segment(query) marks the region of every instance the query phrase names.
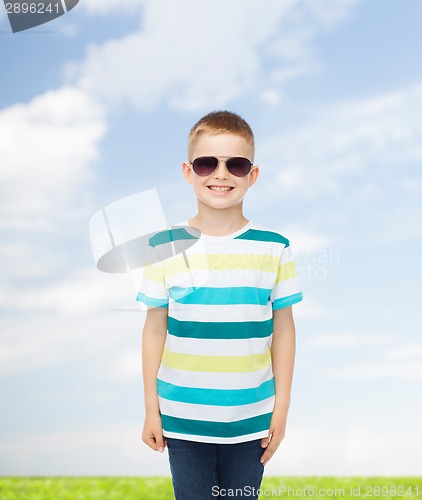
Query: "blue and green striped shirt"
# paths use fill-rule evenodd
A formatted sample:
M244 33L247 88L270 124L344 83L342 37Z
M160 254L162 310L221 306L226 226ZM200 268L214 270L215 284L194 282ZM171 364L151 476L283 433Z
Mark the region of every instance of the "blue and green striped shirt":
M160 367L157 376L157 388L164 436L209 443L239 443L267 436L275 400L275 389L270 352L273 330L273 310L293 305L303 299L289 242L283 235L250 220L243 228L228 236L210 236L203 234L185 251L162 261L155 255L144 269L141 288L136 299L150 307L168 307L168 330ZM150 239L149 255L160 251L160 246L185 238L192 238L187 221L176 224L181 227L157 234Z

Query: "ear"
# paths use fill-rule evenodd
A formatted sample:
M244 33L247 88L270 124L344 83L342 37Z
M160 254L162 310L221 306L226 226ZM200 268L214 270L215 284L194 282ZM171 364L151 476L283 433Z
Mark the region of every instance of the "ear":
M188 183L192 185L192 172L191 167L189 163L185 161L185 162L182 163L182 173L185 179Z
M250 187L255 183L258 178L259 174L259 167L256 165L255 164L252 168L250 173L249 174L249 187Z

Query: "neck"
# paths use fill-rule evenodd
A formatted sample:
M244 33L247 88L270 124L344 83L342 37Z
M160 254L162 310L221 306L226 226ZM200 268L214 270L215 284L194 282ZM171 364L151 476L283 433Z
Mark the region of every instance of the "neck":
M245 218L242 211L242 204L224 209L214 209L199 203L198 204L198 213L188 221L189 225L196 227L203 233L216 236L222 236L230 234L240 229L248 223L248 219Z

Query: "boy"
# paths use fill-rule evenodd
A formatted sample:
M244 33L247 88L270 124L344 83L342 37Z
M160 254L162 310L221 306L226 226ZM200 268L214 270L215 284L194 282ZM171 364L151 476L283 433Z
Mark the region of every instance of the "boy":
M239 115L226 111L216 111L203 116L191 129L188 144L188 161L183 163L182 172L187 182L192 185L197 199L198 213L192 218L176 225L183 229L199 228L198 240L183 253L147 266L138 300L149 306L143 333L142 351L146 414L142 438L151 449L162 452L167 445L175 495L178 500L204 500L225 496L257 498L264 468L284 438L289 406L295 354L295 329L291 306L304 298L297 279L289 241L279 233L245 218L242 209L245 194L258 178L259 167L254 164L254 137L251 128ZM150 239L150 247L160 247L160 239ZM175 232L170 240L178 239Z

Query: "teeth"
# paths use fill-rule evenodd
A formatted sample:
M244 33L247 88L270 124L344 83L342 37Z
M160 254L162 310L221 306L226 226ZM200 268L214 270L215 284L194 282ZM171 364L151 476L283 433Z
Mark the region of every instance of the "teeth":
M209 186L210 188L211 189L215 191L228 191L232 188L228 187L223 187Z

